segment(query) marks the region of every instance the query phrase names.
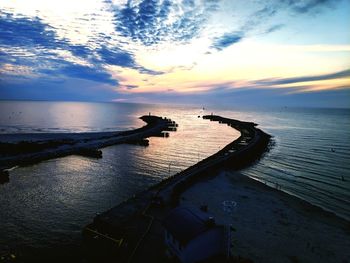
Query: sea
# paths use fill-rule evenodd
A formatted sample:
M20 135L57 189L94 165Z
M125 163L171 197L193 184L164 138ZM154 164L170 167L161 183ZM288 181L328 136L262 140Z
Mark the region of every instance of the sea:
M151 138L149 147L124 144L102 148L103 159L93 159L74 155L46 161L33 165L22 167L14 167L10 172L10 182L0 185L0 256L11 253L27 262L65 260L69 259L82 263L82 228L91 222L96 214L105 211L137 193L217 152L230 142L239 137L239 132L228 126L199 118L204 115L212 113L226 117L258 123L260 128L272 136L272 142L268 150L260 160L240 172L252 178L296 196L350 221L350 109L291 108L287 107L263 108L240 108L233 106L202 106L121 103L51 102L39 101L0 101L0 135L10 133L48 133L116 131L134 129L144 125L139 116L150 114L170 118L178 123L178 130L171 133L169 138Z

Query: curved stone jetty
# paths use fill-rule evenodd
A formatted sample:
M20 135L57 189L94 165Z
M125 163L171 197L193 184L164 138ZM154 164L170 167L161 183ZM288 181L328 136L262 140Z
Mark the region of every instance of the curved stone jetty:
M42 161L74 154L97 158L101 158L103 153L97 149L116 144L127 143L145 145L148 143L143 139L153 136L162 136L166 137L166 133L163 132L174 126L174 122L169 119L156 116L147 115L140 117L147 124L140 128L128 131L102 132L74 133L50 133L16 134L0 134L0 172L15 166L33 164Z
M181 172L136 195L113 208L95 217L92 223L87 226L83 229L83 234L85 243L88 249L89 256L93 257L97 260L118 260L118 262L160 262L159 253L159 249L163 248L163 228L160 222L169 211L173 207L177 206L180 195L188 188L200 180L214 174L214 171L226 166L236 169L240 168L258 159L267 148L271 137L260 129L256 128L257 124L230 119L214 115L207 115L202 118L229 125L240 132L241 136L213 155L203 160ZM144 242L145 239L153 241L151 242ZM142 249L140 247L142 243L145 243Z

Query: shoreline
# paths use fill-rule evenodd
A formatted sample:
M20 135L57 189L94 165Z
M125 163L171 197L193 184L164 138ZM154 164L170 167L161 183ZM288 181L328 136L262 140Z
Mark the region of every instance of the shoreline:
M159 223L172 207L179 205L190 205L198 207L206 204L210 213L214 214L217 223L233 223L234 230L234 259L251 259L257 262L350 262L350 255L343 253L343 258L336 257L337 261L333 260L334 254L338 255L342 251L327 248L321 249L319 244L303 240L304 235L294 233L299 226L304 227L303 233L307 233L308 239L318 236L322 237L326 245L328 241L328 234L332 235L334 245L341 239L340 248L344 247L346 252L346 245L350 245L350 222L334 213L326 210L303 199L273 187L253 178L243 175L238 171L233 171L249 165L262 158L268 149L270 136L266 135L268 140L256 148L254 158L241 152L246 148L246 139L257 130L255 123L243 122L209 115L209 120L221 122L234 128L239 126L254 130L241 133L238 139L230 143L217 153L207 158L210 162L209 168L204 166L200 168L202 161L186 169L191 171L197 175L176 174L137 194L111 209L94 218L94 222L83 229L83 235L85 244L88 249L81 254L86 262L92 253L98 263L104 253L107 259L121 259L121 262L171 262L165 255L165 249L160 231L162 227ZM238 203L235 212L229 215L223 213L222 204L226 200L234 200ZM298 247L298 243L304 244L298 252L294 249L291 255L285 249L283 254L276 254L276 259L268 256L276 250L284 250L278 246ZM321 230L325 227L329 230L323 235L313 229L315 221ZM289 243L291 238L299 235L299 241L295 243ZM106 224L100 220L105 218L111 216ZM274 236L283 234L285 239L278 239ZM123 232L128 228L130 235L126 237ZM320 255L328 260L314 259ZM183 180L182 175L188 176L190 180ZM291 211L299 215L299 222ZM174 189L179 189L179 193L173 194ZM84 137L89 135L97 133L84 133ZM302 254L308 254L307 261ZM266 242L271 243L270 247L266 247ZM216 163L215 156L221 160ZM235 152L229 152L235 147ZM283 261L277 258L283 256ZM166 205L159 205L162 201ZM238 195L229 195L238 192ZM270 200L271 205L265 200ZM104 224L95 228L100 223ZM239 160L239 164L234 163Z
M163 247L163 239L159 237L159 229L163 229L161 222L165 215L173 208L179 204L181 194L196 183L204 178L210 177L214 172L223 167L230 167L236 169L244 167L260 158L268 147L271 136L256 128L257 124L249 122L244 122L213 115L207 115L202 118L229 125L240 132L241 136L213 155L203 160L179 173L162 181L146 190L128 199L111 209L96 216L91 224L87 225L83 230L83 237L89 256L97 260L101 259L101 254L107 260L117 259L123 262L142 262L146 257L149 262L158 262L159 258L164 256L154 251L154 247ZM146 242L145 240L155 235L158 237L151 242ZM139 250L140 246L151 246L151 248L146 249ZM167 259L162 258L163 261Z
M234 228L232 244L232 253L235 258L245 258L257 262L350 262L350 253L347 249L350 245L350 222L334 214L295 196L271 187L238 172L227 171L223 169L218 171L217 175L202 181L188 189L181 197L181 205L199 206L204 204L208 206L208 211L215 216L216 222L230 225ZM224 201L234 202L234 206L225 209ZM210 196L205 194L211 192Z

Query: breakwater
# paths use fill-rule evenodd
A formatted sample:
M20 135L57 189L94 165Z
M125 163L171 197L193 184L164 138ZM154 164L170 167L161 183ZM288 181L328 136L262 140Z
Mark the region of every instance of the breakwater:
M98 261L103 257L112 258L116 258L122 262L142 262L147 256L149 261L157 253L153 250L162 246L163 240L161 220L171 208L177 205L180 197L183 192L197 181L213 174L215 170L224 167L229 167L238 169L250 163L259 158L266 149L270 140L270 136L257 128L255 123L244 122L213 115L207 115L202 117L211 121L218 121L224 125L228 125L240 132L241 136L226 146L215 154L203 160L181 172L138 194L127 200L115 207L95 217L92 223L87 226L83 229L83 236L90 255ZM145 242L150 236L155 237L152 242ZM148 250L144 247L149 245ZM140 248L142 243L144 243L142 248Z
M147 146L149 142L144 139L154 136L168 137L168 130L176 130L176 123L170 119L149 115L139 117L147 124L140 128L128 131L102 132L76 133L53 133L19 134L2 134L0 137L0 179L3 178L5 183L8 176L8 169L15 166L19 166L28 165L51 159L75 154L89 157L98 158L102 158L102 152L98 149L116 144L127 143Z

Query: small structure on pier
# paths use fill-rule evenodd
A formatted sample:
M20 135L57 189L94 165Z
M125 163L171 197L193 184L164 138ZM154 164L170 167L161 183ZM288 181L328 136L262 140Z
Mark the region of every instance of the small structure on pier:
M227 257L229 252L230 244L230 236L229 231L226 227L216 224L214 218L208 213L199 209L187 207L177 207L171 211L167 217L163 221L163 225L165 229L165 242L170 253L178 258L180 262L187 263L198 262L216 256Z

